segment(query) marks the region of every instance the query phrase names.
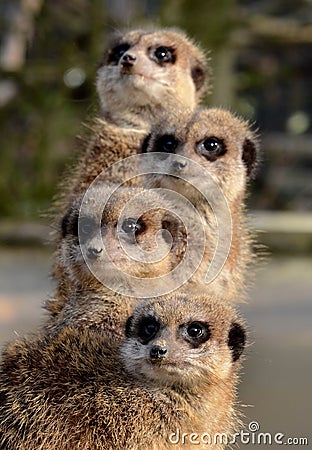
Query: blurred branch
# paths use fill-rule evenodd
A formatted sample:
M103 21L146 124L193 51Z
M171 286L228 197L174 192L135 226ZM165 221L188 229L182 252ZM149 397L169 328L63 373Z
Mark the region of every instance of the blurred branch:
M248 15L249 27L251 32L258 36L265 37L272 39L273 38L283 42L297 44L312 43L312 25L305 25L294 19L284 19L259 15Z
M35 222L28 222L0 221L0 245L25 246L42 246L53 245L52 231L51 226L41 221Z
M265 133L262 138L262 146L264 149L268 149L276 153L280 153L287 154L288 158L292 156L295 158L302 157L312 157L312 135L290 136L286 134L282 133Z
M270 251L270 253L276 252L280 252L294 255L299 253L304 254L310 254L312 249L312 213L303 212L261 211L252 211L248 215L250 225L252 226L252 229L257 230L258 238L258 242L265 245Z

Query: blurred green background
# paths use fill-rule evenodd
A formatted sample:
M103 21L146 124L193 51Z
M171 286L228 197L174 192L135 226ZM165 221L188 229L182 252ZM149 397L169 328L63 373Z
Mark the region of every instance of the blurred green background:
M205 100L205 104L228 107L256 123L263 142L263 164L250 201L253 208L292 211L305 211L311 209L312 171L312 88L312 17L310 0L263 0L259 1L211 0L106 0L2 0L0 4L0 70L0 208L0 217L36 218L49 206L64 168L74 157L77 146L74 136L83 132L82 122L97 111L97 98L94 87L96 68L105 47L106 36L112 30L130 26L135 27L151 23L163 26L180 26L196 39L210 54L213 71L213 92Z
M227 107L253 122L259 131L262 144L262 163L257 179L252 185L248 203L252 225L265 232L259 234L259 241L265 243L272 254L257 275L255 286L250 291L250 303L241 307L250 325L250 344L240 391L240 401L249 406L243 409L248 419L258 421L262 431L281 432L290 437L309 436L311 445L312 392L311 388L312 356L312 207L312 0L0 0L0 244L0 344L33 329L43 318L43 300L53 293L54 286L49 278L52 248L42 244L48 240L49 222L43 216L49 208L65 169L75 161L79 148L75 136L85 133L82 123L98 111L95 83L96 68L104 49L107 34L116 29L152 24L163 26L178 26L184 29L210 53L213 70L213 92L204 100L206 105ZM259 446L242 444L240 448L254 448ZM281 448L276 443L269 448Z

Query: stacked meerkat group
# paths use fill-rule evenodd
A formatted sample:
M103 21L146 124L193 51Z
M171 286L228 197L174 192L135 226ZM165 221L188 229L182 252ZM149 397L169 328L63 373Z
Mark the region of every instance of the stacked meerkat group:
M0 450L105 450L193 448L196 440L197 448L223 449L240 426L240 414L237 407L236 389L241 357L246 343L246 327L233 304L241 300L244 293L248 268L252 262L251 237L245 222L244 202L248 180L253 175L258 153L257 140L247 123L225 110L198 108L197 104L207 85L208 70L205 55L185 34L177 30L137 30L114 36L98 70L97 87L102 109L101 116L93 120L87 144L79 162L63 185L56 205L58 225L54 270L57 286L55 295L47 303L48 318L40 333L8 345L3 354L0 372Z

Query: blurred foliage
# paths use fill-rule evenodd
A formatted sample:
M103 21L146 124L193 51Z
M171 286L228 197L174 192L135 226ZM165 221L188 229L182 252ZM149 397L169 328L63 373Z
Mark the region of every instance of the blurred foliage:
M0 186L0 216L35 216L48 208L65 165L75 154L75 136L80 130L80 124L90 112L93 104L95 71L99 56L103 50L103 31L104 15L100 16L97 11L102 8L102 2L92 2L93 7L85 1L63 2L53 0L44 2L42 10L36 20L32 42L28 46L26 63L22 70L16 73L2 73L2 77L14 82L19 92L13 100L0 110L0 118L2 130L0 137L0 165L1 169ZM72 67L82 67L86 75L86 82L76 90L65 86L63 79L64 73Z
M177 24L191 35L197 37L204 47L215 50L223 47L229 40L233 32L240 24L241 20L237 13L237 4L236 0L211 0L205 3L200 0L181 0L179 1L163 2L163 5L161 17L163 22L173 26Z
M2 70L0 77L0 209L0 217L36 217L48 209L66 165L71 164L77 155L78 146L75 136L84 132L82 122L96 113L98 108L94 85L96 68L104 48L106 35L113 29L152 23L183 28L210 53L213 70L213 93L207 97L206 103L229 107L248 118L256 121L263 135L268 134L266 145L271 142L268 133L282 133L280 143L271 149L269 144L262 171L255 186L251 202L253 207L292 209L307 209L311 204L304 182L311 173L311 152L304 157L306 145L297 157L292 149L282 157L283 139L295 141L297 135L308 135L312 132L311 117L312 103L311 80L312 69L310 32L308 27L312 20L311 3L307 0L243 0L135 0L45 0L34 16L32 28L25 39L27 43L25 61L20 70ZM25 0L3 0L0 4L0 43L3 48L12 20L12 14ZM68 87L64 81L64 75L74 68L80 68L86 79L77 87ZM10 99L4 100L8 82L12 92ZM296 200L302 190L306 189L304 202ZM289 169L298 173L289 184ZM285 182L287 190L282 187Z

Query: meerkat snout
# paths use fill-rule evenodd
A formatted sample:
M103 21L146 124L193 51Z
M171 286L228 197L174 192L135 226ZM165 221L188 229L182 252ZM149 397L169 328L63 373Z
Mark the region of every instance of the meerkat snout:
M124 68L131 68L136 63L137 57L134 55L128 53L124 53L120 60L120 65Z
M102 251L103 253L103 248L95 247L88 247L86 254L89 259L94 260L98 259L101 255Z
M186 169L188 165L188 163L185 159L179 158L181 159L176 159L172 164L172 168L173 168L175 172L180 172Z
M151 362L161 360L167 357L168 350L166 345L162 344L163 345L155 344L151 347L150 352L150 356Z

